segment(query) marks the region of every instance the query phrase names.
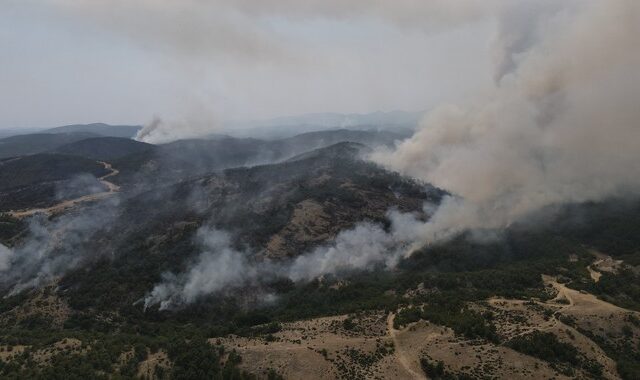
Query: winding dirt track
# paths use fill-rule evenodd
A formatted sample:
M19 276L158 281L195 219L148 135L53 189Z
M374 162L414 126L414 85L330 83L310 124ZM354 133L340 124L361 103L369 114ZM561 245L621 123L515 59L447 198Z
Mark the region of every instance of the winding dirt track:
M393 323L395 318L395 314L390 312L387 318L387 328L389 336L392 338L394 344L395 350L395 355L399 362L405 370L407 372L415 379L419 379L422 380L427 378L423 375L418 373L411 367L410 360L406 355L401 346L401 344L397 336L398 331L393 327Z
M91 194L69 200L64 201L47 208L38 208L7 212L10 215L17 218L24 218L39 213L44 213L49 215L59 213L78 204L102 199L112 195L120 190L120 186L108 181L107 178L112 177L120 173L118 170L113 168L111 164L103 161L99 161L97 162L103 165L105 169L110 171L109 173L97 179L109 190L104 192Z

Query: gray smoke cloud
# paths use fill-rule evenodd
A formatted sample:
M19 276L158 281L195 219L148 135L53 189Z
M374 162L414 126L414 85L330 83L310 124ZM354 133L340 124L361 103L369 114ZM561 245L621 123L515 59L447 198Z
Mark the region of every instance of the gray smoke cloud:
M502 26L503 57L509 57L498 67L499 86L488 96L466 106L445 105L430 113L417 133L394 149L374 153L371 159L389 168L434 184L457 195L444 201L430 221L419 225L419 242L424 244L445 239L465 230L484 228L501 229L544 207L571 202L597 201L610 197L637 194L640 189L640 108L636 105L640 95L640 76L637 72L640 58L636 37L640 32L640 3L630 0L605 2L589 1L550 12L542 6L544 18L532 14L530 21L535 23L524 28L513 21Z
M0 286L9 290L7 295L14 295L26 290L48 284L66 273L83 265L96 257L99 253L87 247L95 232L109 224L115 217L115 200L103 201L101 206L83 210L83 212L64 214L49 220L45 215L37 214L30 218L28 222L28 232L22 241L14 247L10 248L0 245Z
M389 213L391 227L388 232L375 225L364 223L339 234L332 243L277 266L265 265L261 270L246 261L242 252L232 262L231 275L208 280L216 286L189 287L189 293L198 288L204 294L264 273L276 274L297 281L306 281L326 274L352 270L367 270L379 265L391 268L418 248L450 239L466 231L500 230L543 208L570 202L598 201L614 196L637 195L640 188L640 107L636 106L640 95L640 52L636 47L636 36L640 35L640 4L631 0L605 2L516 2L505 8L494 48L497 53L496 86L488 95L464 105L443 105L429 114L417 134L390 150L377 150L370 157L381 165L446 189L455 195L445 197L437 208L427 207L432 214L426 223L409 214ZM201 278L215 277L227 264L229 248L218 248L217 260L201 260L184 277L169 277L167 282L157 286L145 302L147 306L178 296L183 302L194 298L183 296L188 284L202 284Z
M358 0L354 1L328 0L299 1L295 0L211 0L207 1L193 0L174 1L170 0L97 0L93 1L63 0L50 0L56 8L71 15L79 15L92 21L101 23L104 28L126 35L133 41L148 48L191 57L222 57L230 55L247 61L258 59L279 64L295 64L301 57L299 52L294 52L281 35L267 24L258 22L270 18L281 18L293 20L375 18L397 26L433 32L450 29L491 16L502 7L503 0L459 0L454 2L445 0L398 0L391 2L383 0Z
M203 227L198 230L196 238L202 250L196 260L187 272L177 275L170 273L165 274L162 283L156 285L144 301L145 308L159 303L161 310L167 309L173 306L193 302L201 296L229 289L233 286L244 285L256 279L257 268L248 264L247 259L248 254L232 248L229 234L223 231Z
M540 38L545 29L545 21L562 11L571 7L576 8L576 3L572 0L558 1L550 0L540 0L536 1L506 2L500 12L497 36L493 44L494 50L495 68L494 79L497 83L506 75L514 72L517 68L520 56L532 47Z
M383 27L409 34L417 31L430 36L494 17L503 0L459 0L454 2L443 0L350 1L330 0L293 1L289 0L208 0L134 0L48 0L44 3L56 15L70 22L84 24L88 30L98 30L140 50L154 62L162 62L162 68L171 73L174 102L154 111L160 117L141 132L140 141L159 143L220 131L222 119L243 117L252 113L268 113L271 108L290 113L330 110L336 105L326 106L327 100L322 92L362 85L375 86L375 77L394 78L400 69L391 68L398 60L357 71L364 80L346 74L360 63L352 58L337 46L323 46L295 29L311 22L338 23L346 27L352 21L379 24ZM380 94L367 90L368 102L381 103L390 86L395 87L395 82L389 78L388 84L379 83ZM330 36L336 33L330 26L321 26L313 34ZM298 92L304 93L300 101L299 107L287 97ZM406 50L418 51L409 37ZM363 111L378 108L377 104L370 107L359 106ZM254 97L265 98L261 101L245 101ZM321 82L311 79L322 75ZM236 88L253 94L238 93ZM415 105L401 105L411 108Z
M6 271L9 268L12 255L13 255L13 251L7 247L2 244L0 244L0 272Z
M409 256L414 248L419 248L412 244L419 232L414 228L418 223L414 215L390 210L387 216L392 222L392 229L387 232L381 226L366 222L358 224L351 229L342 231L330 242L289 261L275 262L255 257L251 252L237 250L232 247L231 237L228 233L205 226L200 228L195 237L201 248L201 252L185 272L179 274L165 273L162 282L156 285L144 299L144 309L158 304L161 311L192 303L206 295L224 292L251 285L259 285L262 280L273 278L287 278L296 282L306 282L328 274L336 275L347 274L354 271L370 270L379 267L390 269L395 267L401 258Z
M215 113L212 109L203 105L195 109L193 106L184 118L173 120L166 120L159 117L155 117L138 132L134 138L135 140L153 144L162 144L177 140L202 137L212 133L221 129L222 125L217 119Z
M380 226L368 223L362 223L349 230L341 232L331 244L317 248L311 252L297 257L286 269L287 277L294 281L307 281L324 275L356 270L369 270L380 264L389 269L396 265L407 242L398 239L397 232L386 233Z

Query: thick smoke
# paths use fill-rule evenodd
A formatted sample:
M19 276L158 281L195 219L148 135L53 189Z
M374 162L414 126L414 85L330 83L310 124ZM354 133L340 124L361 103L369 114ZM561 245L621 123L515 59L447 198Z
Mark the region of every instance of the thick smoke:
M7 247L1 244L0 245L0 272L6 271L9 268L11 259L13 254L12 250L11 250Z
M215 110L212 104L208 103L203 99L193 99L189 101L189 107L179 118L167 120L157 116L140 130L134 138L139 141L155 144L160 144L182 139L204 137L220 130L222 125L218 120Z
M301 57L267 21L271 18L282 18L296 21L314 19L332 19L345 20L357 18L376 18L397 26L435 32L456 27L489 16L499 8L500 0L459 0L454 2L446 0L398 0L391 2L384 0L363 1L321 0L302 1L294 0L211 0L207 1L193 0L174 1L170 0L96 0L91 2L71 0L53 0L53 4L62 11L98 22L108 29L127 36L134 42L147 48L167 52L177 57L206 58L231 56L242 61L258 60L280 64L296 64Z
M368 223L363 223L350 230L344 231L337 236L332 244L320 247L308 254L298 256L286 270L287 276L294 281L307 281L324 275L356 270L369 270L380 265L390 269L396 265L407 242L397 240L396 232L387 233L380 226Z
M378 268L393 269L402 258L408 257L419 245L414 244L421 233L420 224L413 214L390 211L387 216L391 222L390 231L385 231L382 226L366 222L358 224L353 228L340 232L332 242L318 247L289 261L275 262L257 257L252 252L234 250L229 233L204 226L199 229L196 238L202 251L185 272L180 274L166 273L163 278L144 299L145 308L158 304L161 310L174 308L197 301L198 298L209 294L220 293L247 286L258 286L272 278L287 278L296 282L306 282L327 275L341 275ZM431 212L433 206L429 205L424 209L427 214Z
M166 273L163 278L144 299L145 308L158 304L161 310L168 309L191 303L205 295L228 291L250 285L257 285L271 278L287 278L297 282L309 281L326 274L342 274L354 271L370 270L376 267L393 268L402 257L410 253L410 238L413 234L410 229L401 229L385 232L380 226L369 223L362 223L349 230L342 231L331 243L317 248L290 261L284 262L274 262L262 259L255 260L250 252L239 251L233 248L229 233L203 226L198 232L196 238L201 248L201 252L186 272L180 274ZM392 212L388 216L398 226L415 225L415 220L411 215Z
M145 308L151 305L159 303L162 310L177 305L193 302L199 297L233 287L246 284L254 280L256 275L256 269L247 263L247 253L238 251L231 247L230 235L222 231L203 227L197 232L197 240L203 250L187 272L179 275L165 274L163 282L155 286L144 302Z
M487 97L465 106L445 105L430 113L421 129L411 138L399 144L395 150L379 151L371 155L374 160L388 167L448 190L456 195L446 197L426 223L408 214L390 213L391 229L387 232L377 226L364 223L338 235L333 243L302 255L288 263L265 267L264 271L301 282L326 274L352 270L365 270L377 266L393 267L400 258L409 256L415 248L449 239L463 232L501 229L545 207L572 202L596 201L615 196L637 195L640 185L640 145L640 107L636 104L640 96L640 52L635 46L636 36L640 35L640 3L629 0L607 2L553 3L517 2L506 9L496 42L498 59L495 75L497 87ZM185 292L186 284L197 284L202 276L215 276L224 265L215 265L216 260L200 260L181 281L172 279L155 289L170 290L159 297L152 293L145 304L150 305ZM230 276L221 277L225 285L201 286L202 294L262 273L244 259L232 262L246 269L230 271ZM224 253L229 249L219 249L222 258L216 259L226 264Z
M390 86L395 86L398 60L355 69L367 56L353 56L335 43L322 46L335 30L320 31L315 37L296 31L314 22L349 24L354 21L402 30L408 34L418 31L430 36L492 17L500 0L460 0L453 2L445 0L377 0L371 1L313 0L309 1L285 0L181 0L99 0L89 1L67 0L47 0L45 5L56 15L86 24L87 30L98 29L139 50L171 75L166 84L175 100L154 111L163 118L150 123L137 138L142 142L160 143L203 135L220 130L220 119L247 118L335 109L335 96L327 97L323 93L335 94L336 89L359 91L362 86L375 86L381 91L367 91L366 97L350 96L351 100L358 99L356 109L366 111L376 108L408 107L413 108L414 104L382 104ZM407 38L407 50L417 51L412 38ZM290 96L299 92L305 96L298 96L293 103ZM380 78L389 78L388 83L378 83ZM205 111L213 115L208 118L203 117ZM358 76L349 75L349 71L356 71ZM341 43L350 39L346 34ZM150 93L146 100L155 98ZM411 99L418 96L404 95Z
M533 14L529 17L538 23L524 28L512 22L503 25L498 41L503 41L503 59L498 70L499 86L485 99L463 107L451 105L442 106L427 117L422 128L411 138L399 144L395 150L375 153L372 159L388 167L446 189L459 197L446 199L429 222L419 226L421 243L434 242L468 229L503 228L541 208L571 202L597 201L610 197L637 194L640 189L640 108L637 103L640 96L640 52L637 48L636 36L640 35L640 3L630 0L601 2L592 1L550 12L544 7L545 20Z
M426 223L408 214L390 213L391 227L387 232L378 226L364 223L339 234L333 242L285 263L256 262L251 253L234 249L227 233L205 228L197 234L203 251L184 273L166 275L145 299L145 306L168 308L193 301L204 295L256 283L269 276L279 276L302 282L327 274L369 269L379 266L391 268L421 245L443 241L468 230L502 229L542 208L569 202L597 201L614 196L636 195L640 187L639 142L640 54L635 41L640 33L640 3L633 0L554 2L550 1L494 2L407 1L395 2L295 1L129 2L60 2L104 20L143 45L191 59L232 56L278 64L302 62L306 57L292 57L289 47L254 20L280 16L304 19L311 16L341 19L364 15L381 18L405 27L429 29L432 19L458 25L499 11L501 22L495 44L496 66L493 73L497 86L477 101L461 105L443 105L429 114L419 132L392 150L376 152L371 158L383 165L450 191L454 196L446 197ZM84 224L52 229L35 220L29 243L12 251L0 246L0 272L18 280L20 289L50 279L81 262L82 257L65 254L76 250L79 238L87 235ZM175 138L180 126L157 120L143 130L137 139L158 142ZM65 249L52 249L56 230L76 231L76 237L65 238ZM232 23L215 18L219 9L230 9L239 18ZM172 14L180 14L178 20L170 20Z
M549 19L562 10L574 5L572 0L559 1L551 0L539 0L537 1L522 1L509 3L502 9L497 37L494 43L495 67L494 79L498 82L506 75L512 73L517 69L519 56L527 51L538 41L546 26L544 21Z
M22 242L11 249L0 245L0 288L9 288L9 295L17 294L24 290L41 286L53 281L69 271L79 267L96 258L99 253L94 249L90 248L91 240L96 232L110 223L115 217L113 200L91 209L86 209L77 214L73 213L65 214L50 220L44 215L38 214L29 219L28 232Z

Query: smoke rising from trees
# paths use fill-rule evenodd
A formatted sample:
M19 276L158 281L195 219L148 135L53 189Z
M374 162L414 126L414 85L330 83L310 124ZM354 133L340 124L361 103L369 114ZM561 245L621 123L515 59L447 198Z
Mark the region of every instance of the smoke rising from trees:
M525 27L509 18L501 26L502 57L495 72L500 84L489 96L467 105L444 105L430 113L418 133L392 150L376 152L371 158L389 168L431 183L458 195L443 202L431 220L421 226L420 241L424 243L434 242L464 230L480 228L503 228L541 208L571 202L599 201L610 197L637 194L640 187L640 168L637 164L640 138L640 108L636 105L640 94L640 77L637 73L640 56L635 37L640 33L640 6L636 1L622 1L569 3L551 12L545 2L536 10L547 17L538 17L533 13ZM515 7L525 6L516 2Z

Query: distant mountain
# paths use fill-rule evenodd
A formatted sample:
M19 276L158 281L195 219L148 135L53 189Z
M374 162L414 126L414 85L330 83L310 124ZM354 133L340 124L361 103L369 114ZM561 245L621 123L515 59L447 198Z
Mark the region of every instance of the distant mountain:
M20 135L13 136L0 139L0 159L5 158L41 153L55 149L60 146L89 138L98 136L96 134L85 132L76 132L72 133L43 133Z
M267 138L282 138L292 136L296 134L329 129L374 130L387 130L407 134L414 130L423 116L424 112L389 111L391 112L378 112L363 114L321 113L308 114L263 120L228 123L224 132L238 137L249 136Z
M37 133L41 132L43 130L40 128L8 128L4 129L0 129L0 138L4 138L12 136L28 134Z
M127 138L131 138L135 136L138 131L143 128L141 126L125 125L111 125L103 123L93 123L89 124L76 124L57 127L44 130L42 133L75 133L79 132L90 133L102 136Z
M73 142L59 147L54 150L57 153L81 156L96 160L107 161L120 158L132 154L145 152L154 149L153 145L126 138L112 137L96 137Z
M342 157L352 159L350 158L357 157L371 150L372 149L362 144L350 142L341 142L326 147L320 148L303 153L290 158L284 162L291 162L310 159L319 157L336 158L340 158Z
M342 129L306 133L278 140L265 140L249 138L220 137L215 139L196 139L182 140L160 145L155 149L124 157L113 162L114 166L120 170L120 175L113 180L122 184L141 183L145 185L162 183L204 174L209 172L233 167L250 166L279 162L312 150L343 142L359 143L372 148L383 145L388 146L406 136L388 131L355 131Z
M299 134L291 137L273 141L273 144L279 145L283 148L287 148L292 151L297 149L297 153L335 144L341 142L354 142L366 145L370 147L375 147L383 145L388 146L392 146L396 141L405 139L411 134L382 130L378 131L368 130L358 130L338 129L334 130L318 131Z

